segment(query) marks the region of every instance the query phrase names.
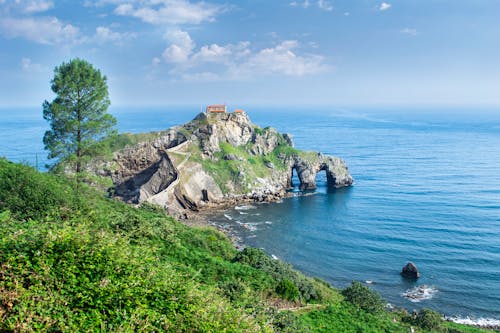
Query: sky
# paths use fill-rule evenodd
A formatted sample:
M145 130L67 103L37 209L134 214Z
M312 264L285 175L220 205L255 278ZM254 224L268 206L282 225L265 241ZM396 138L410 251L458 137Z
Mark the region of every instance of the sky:
M95 1L51 0L0 0L0 106L37 106L55 97L49 87L55 67L76 57L86 59L107 76L112 106L204 105L215 103L227 103L231 105L290 106L318 105L325 106L500 106L500 0L389 0L383 1L361 0L226 0L99 0Z

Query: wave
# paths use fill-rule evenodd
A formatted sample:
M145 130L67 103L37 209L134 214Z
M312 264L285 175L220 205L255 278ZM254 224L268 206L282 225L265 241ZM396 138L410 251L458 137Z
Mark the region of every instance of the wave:
M421 285L407 290L403 293L400 295L415 303L423 301L432 299L434 296L438 291L437 287L425 285Z
M247 210L254 209L258 208L252 205L243 205L241 206L236 206L235 209L239 211L242 210Z
M445 317L445 319L459 324L463 324L481 327L487 328L498 329L500 328L500 321L499 319L489 318L485 318L463 317L454 316L450 317Z
M230 220L230 221L234 219L229 215L228 214L224 214L224 217L229 220Z
M253 232L257 230L256 223L246 223L239 221L235 221L237 224L246 229L252 232Z

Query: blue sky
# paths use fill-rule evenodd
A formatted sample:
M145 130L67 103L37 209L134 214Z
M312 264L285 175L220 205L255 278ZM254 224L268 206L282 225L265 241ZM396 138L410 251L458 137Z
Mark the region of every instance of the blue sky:
M0 106L39 106L45 98L51 100L50 82L54 67L74 57L85 58L107 75L112 104L120 106L226 103L233 105L330 105L336 106L449 105L500 105L500 0L455 1L433 0L342 1L338 0L252 0L230 1L208 0L100 0L96 1L18 0L0 0Z

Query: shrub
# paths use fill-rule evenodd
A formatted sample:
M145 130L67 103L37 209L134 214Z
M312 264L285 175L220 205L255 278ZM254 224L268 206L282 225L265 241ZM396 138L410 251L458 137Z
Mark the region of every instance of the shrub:
M245 284L240 281L236 280L232 281L219 282L219 288L222 292L224 296L225 296L231 301L236 301L242 299L246 291Z
M440 326L442 322L442 318L440 314L435 311L434 311L430 309L424 308L420 310L415 319L415 324L421 327L422 328L430 330L437 330Z
M271 275L277 282L276 291L281 295L278 291L278 284L282 283L284 279L290 281L298 289L299 293L300 299L305 301L318 300L322 297L318 290L317 283L312 279L308 278L297 271L289 264L279 260L275 260L270 257L263 251L259 249L247 247L236 255L233 261L239 262L261 270Z
M299 297L300 293L298 287L291 281L287 279L282 279L278 284L276 288L276 290L277 294L283 297L288 300L292 301L296 301Z
M69 186L58 179L50 175L38 173L31 167L12 163L0 157L0 210L10 210L15 218L22 220L35 219L42 218L56 211L67 210L76 206L77 202L73 189Z
M357 281L353 281L351 285L343 290L342 289L342 294L345 298L345 300L370 313L375 313L382 312L384 308L384 303L382 299L379 294L365 286L361 283Z
M280 311L275 314L273 318L273 326L276 332L285 333L300 333L311 332L306 329L305 325L302 324L297 316L293 312L289 311Z

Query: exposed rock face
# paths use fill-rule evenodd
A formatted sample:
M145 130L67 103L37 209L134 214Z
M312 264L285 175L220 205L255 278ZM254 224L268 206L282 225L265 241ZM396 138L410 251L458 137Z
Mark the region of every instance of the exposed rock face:
M416 266L413 262L408 262L402 269L401 273L400 274L404 277L410 279L418 279L420 276L420 274Z
M234 146L239 146L247 144L253 136L253 126L249 119L245 114L235 113L228 113L208 115L204 113L200 113L193 121L194 122L203 124L194 131L194 135L199 139L203 153L204 153L210 156L214 153L220 151L220 142L226 142ZM209 117L216 119L216 122L210 122Z
M239 113L209 114L201 113L194 119L185 125L171 129L166 135L116 152L112 161L95 165L91 168L99 175L110 177L115 185L114 194L127 202L136 203L148 201L164 206L171 214L179 216L187 212L240 200L273 201L279 200L292 185L292 174L294 168L297 172L302 190L316 189L316 176L319 171L326 171L328 185L338 187L351 185L353 180L344 161L338 158L311 152L302 152L294 149L291 135L281 134L273 128L260 128L252 123L246 114Z
M348 186L352 184L353 180L344 161L336 157L325 156L319 153L318 152L316 158L307 159L298 155L294 157L292 166L291 168L296 170L300 181L300 190L312 190L316 189L316 177L318 172L325 170L327 177L328 185L337 187ZM291 173L290 175L290 186L291 184Z
M115 185L114 191L116 196L122 197L124 201L132 203L141 202L158 193L166 189L177 177L177 171L171 161L167 153L168 149L179 145L187 140L185 136L174 130L170 130L166 136L163 136L151 142L146 142L139 144L132 148L127 148L120 151L115 154L112 164L100 169L99 174L111 177L112 180ZM102 170L109 170L105 172Z

